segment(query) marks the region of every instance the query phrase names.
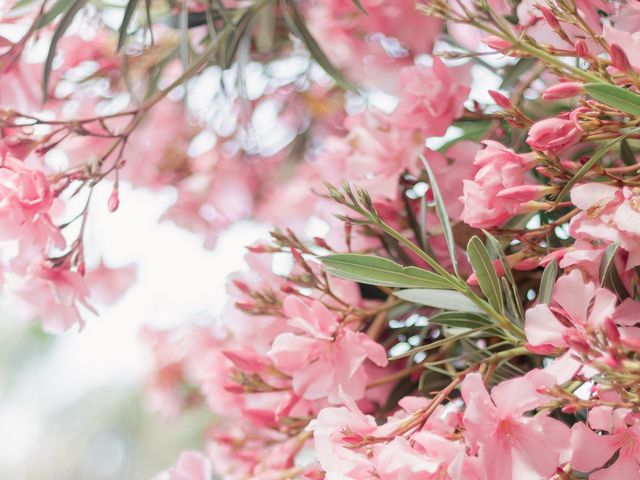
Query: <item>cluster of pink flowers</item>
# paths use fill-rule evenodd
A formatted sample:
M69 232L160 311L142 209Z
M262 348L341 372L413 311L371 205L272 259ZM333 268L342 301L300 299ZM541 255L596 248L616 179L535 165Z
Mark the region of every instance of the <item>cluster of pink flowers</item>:
M247 269L228 277L228 302L217 320L165 331L147 328L140 335L155 365L145 384L147 404L162 415L175 416L195 405L206 405L213 415L200 452L187 451L157 479L306 480L505 480L640 479L640 295L640 164L636 159L640 97L639 6L627 1L472 0L284 2L220 2L214 8L192 0L161 18L123 25L116 36L97 18L85 19L93 31L66 35L67 20L19 1L0 7L1 24L24 26L22 36L0 39L0 265L4 290L23 299L49 332L63 332L96 312L95 304L115 302L135 278L135 265L114 269L101 262L84 237L93 209L120 210L119 185L123 182L153 191L172 189L176 199L162 217L200 236L212 248L221 232L238 221L253 219L276 224L271 240L248 246ZM43 38L54 48L45 64L31 62L30 53ZM492 71L502 75L501 93L477 84ZM170 26L186 14L188 35ZM96 184L109 183L109 196L100 199ZM352 83L360 89L346 94L340 87Z

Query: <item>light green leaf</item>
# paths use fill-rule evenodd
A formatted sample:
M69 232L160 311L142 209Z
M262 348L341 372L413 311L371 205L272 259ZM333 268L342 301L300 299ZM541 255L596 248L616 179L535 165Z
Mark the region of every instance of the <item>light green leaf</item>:
M434 289L406 289L394 293L394 295L403 300L418 304L440 309L465 312L478 313L483 313L485 312L460 292L450 290Z
M485 295L492 307L497 311L503 313L503 297L498 276L494 268L488 252L483 242L477 236L473 236L469 241L467 247L467 253L470 262L476 275L480 288Z
M538 295L538 299L541 303L548 304L550 303L552 291L556 280L558 269L558 265L556 260L552 260L545 268L542 275Z
M434 288L446 289L449 284L438 275L432 272L415 267L404 267L388 259L371 255L355 254L335 254L321 257L319 258L329 273L337 277L371 285L402 288L411 287Z
M119 28L119 33L117 47L117 51L120 51L124 45L127 36L127 32L129 25L131 21L137 5L138 0L129 0L126 5L122 22Z
M472 121L462 121L454 122L452 126L462 129L461 135L447 142L438 149L439 152L444 154L452 146L457 143L465 140L476 141L480 141L487 130L491 122L486 120L476 120Z
M601 285L615 292L621 300L623 300L630 296L620 277L615 264L616 253L619 247L619 243L617 242L608 246L605 250L602 257L599 272Z
M458 265L455 248L455 241L452 229L443 199L433 172L424 156L421 153L419 156L427 173L429 180L429 184L435 200L437 214L440 221L448 248L454 271L458 276Z
M589 83L584 85L584 90L593 98L605 104L620 110L626 113L636 117L640 116L640 96L626 89L614 85L602 83Z
M344 77L341 71L336 68L326 55L308 29L304 20L292 0L281 0L282 9L286 20L293 32L297 35L308 50L311 56L325 71L329 75L344 89L352 91L357 91L356 87Z
M635 155L627 139L623 139L620 145L620 156L624 164L628 166L636 164L636 160Z
M55 56L57 45L60 40L72 22L78 12L84 7L86 0L74 0L65 12L56 29L51 39L48 53L45 61L43 77L43 97L46 102L48 94L48 86L50 78L53 62Z
M72 0L57 0L49 10L37 21L36 26L39 29L44 27L52 22L61 14L66 11L72 2Z

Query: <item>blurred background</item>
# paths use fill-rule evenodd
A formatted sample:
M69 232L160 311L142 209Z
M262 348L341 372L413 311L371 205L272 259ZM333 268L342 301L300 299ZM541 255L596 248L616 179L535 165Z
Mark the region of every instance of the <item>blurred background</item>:
M210 321L221 309L225 300L225 281L229 273L243 268L244 246L267 234L267 227L249 223L240 223L222 235L214 251L202 248L202 239L168 222L159 223L159 216L174 199L170 191L154 193L128 189L124 184L121 188L121 208L112 215L99 203L92 213L89 242L96 243L110 267L137 262L137 282L115 305L98 308L100 316L90 319L82 332L70 331L57 337L43 333L38 322L27 321L19 305L7 298L0 299L0 479L23 480L57 480L148 479L173 463L182 449L201 446L201 435L213 417L204 410L191 410L179 418L164 418L145 407L143 399L144 373L150 366L150 354L137 338L143 325L165 328L188 322ZM109 186L104 186L102 198L107 198Z

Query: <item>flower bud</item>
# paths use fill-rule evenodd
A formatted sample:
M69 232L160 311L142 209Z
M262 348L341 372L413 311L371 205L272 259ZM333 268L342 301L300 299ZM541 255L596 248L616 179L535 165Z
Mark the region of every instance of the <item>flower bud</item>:
M556 85L550 87L545 90L542 94L541 98L544 100L555 100L559 99L570 98L580 94L583 92L583 84L580 82L563 82Z
M512 110L512 105L510 101L506 96L499 92L492 90L487 91L497 105L506 110Z
M567 344L571 348L577 352L586 355L590 354L591 348L587 342L582 336L574 332L570 332L563 334L563 339Z
M109 212L113 213L114 212L118 209L119 205L119 200L118 189L116 185L112 191L108 201L108 208Z
M584 39L580 39L576 41L575 41L574 45L577 57L587 58L590 57L590 53L586 42Z
M609 341L613 344L618 344L620 340L620 333L617 326L613 320L608 316L603 323L603 330L605 335Z
M499 37L495 36L487 36L482 40L486 45L495 50L501 52L507 51L512 47L511 43Z
M555 30L560 29L560 25L559 21L553 12L549 8L544 6L540 6L539 8L545 20L550 27Z
M632 67L626 54L620 46L616 44L610 44L610 57L612 66L618 70L624 73L628 73L633 71L633 67Z
M497 197L501 199L516 202L526 202L537 199L543 196L555 192L556 188L552 186L538 185L523 185L504 189L497 193Z

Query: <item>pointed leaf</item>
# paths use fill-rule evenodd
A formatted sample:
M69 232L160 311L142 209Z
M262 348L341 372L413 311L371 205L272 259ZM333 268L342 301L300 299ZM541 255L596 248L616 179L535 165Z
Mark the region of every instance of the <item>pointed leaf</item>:
M353 254L335 254L319 258L329 273L337 277L371 285L402 288L411 287L434 288L445 289L450 285L438 275L432 272L415 267L404 267L388 259L371 255Z
M123 19L121 24L119 28L119 33L117 47L117 51L120 51L124 45L126 39L127 33L128 28L131 21L137 5L138 0L129 0L125 8Z
M584 85L584 91L598 101L636 117L640 116L640 96L626 89L614 85L602 83L590 83Z
M86 0L74 0L74 1L65 12L56 29L51 39L48 53L45 61L43 77L43 97L46 102L48 94L48 86L50 78L53 62L55 56L57 45L60 40L72 22L78 12L84 7Z
M431 190L433 194L437 212L448 248L453 267L457 276L458 274L458 265L455 248L455 241L452 229L443 199L433 172L424 156L421 153L419 156L427 173Z
M550 303L552 291L556 280L558 269L558 264L556 260L552 260L545 268L542 275L538 295L538 299L541 303L548 304Z
M599 271L601 284L602 286L615 292L622 301L629 296L629 294L621 279L615 263L616 254L620 244L617 242L608 246L605 250L602 257Z
M484 311L476 305L464 295L456 291L436 289L407 289L393 293L399 298L414 303L440 309L465 312L480 313L484 313Z
M499 279L485 246L478 236L474 236L469 241L467 247L467 253L470 262L476 275L480 288L485 295L492 307L501 314L503 310L503 297Z
M636 164L636 160L635 155L627 139L623 139L620 145L620 155L623 162L627 166Z

